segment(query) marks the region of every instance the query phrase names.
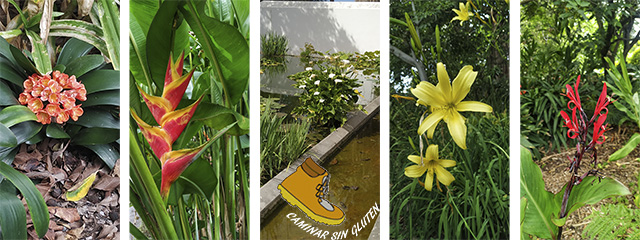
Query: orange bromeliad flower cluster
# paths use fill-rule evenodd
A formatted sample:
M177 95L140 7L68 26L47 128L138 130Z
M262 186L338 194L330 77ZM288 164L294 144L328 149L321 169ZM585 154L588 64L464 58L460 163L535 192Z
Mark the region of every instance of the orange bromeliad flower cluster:
M133 110L131 113L155 155L160 159L162 166L161 194L164 199L168 196L171 185L189 165L194 161L204 148L205 144L199 147L191 149L172 150L172 146L189 122L202 98L202 96L194 103L182 109L176 110L192 76L193 70L186 75L182 77L184 53L176 63L171 59L167 68L162 96L151 96L138 87L139 91L152 114L155 119L160 126L152 126L143 121Z
M34 74L23 82L24 90L19 96L19 101L22 105L26 105L30 110L36 114L37 121L43 124L50 124L53 117L57 123L61 124L67 121L71 118L75 121L83 114L83 110L80 105L76 105L76 100L83 101L87 101L85 86L77 81L75 75L69 76L58 71L55 71L50 74L40 75Z

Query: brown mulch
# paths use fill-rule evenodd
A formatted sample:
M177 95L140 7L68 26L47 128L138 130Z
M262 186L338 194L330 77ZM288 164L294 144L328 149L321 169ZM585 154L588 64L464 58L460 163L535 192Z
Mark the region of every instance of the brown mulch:
M633 195L638 193L638 176L640 168L640 147L632 151L628 156L614 162L607 162L609 155L621 148L633 133L633 128L618 128L606 131L607 141L602 145L598 146L598 162L602 166L598 168L601 176L612 178L619 181L629 188L632 194L620 198L626 198L627 207L636 209ZM553 154L543 157L541 161L535 162L541 167L546 190L555 193L559 192L567 182L571 176L567 169L569 166L568 156L572 156L575 152L575 148L568 148L559 153ZM569 215L565 226L563 229L563 239L583 239L583 233L584 227L590 222L583 220L594 211L599 210L602 205L609 203L621 203L613 198L608 198L594 205L587 205L581 208ZM581 165L581 172L590 169L592 159L589 155L583 161Z
M117 239L119 235L119 160L113 170L108 168L99 157L89 150L78 147L68 146L68 140L61 141L53 139L46 139L35 145L29 145L23 144L20 148L13 163L13 167L22 172L35 182L37 189L41 192L48 207L50 215L49 229L44 238L48 240L61 239ZM77 202L67 201L64 196L69 189L96 171L98 172L94 183L86 196ZM38 239L30 219L27 223L29 238ZM26 202L22 201L26 210Z

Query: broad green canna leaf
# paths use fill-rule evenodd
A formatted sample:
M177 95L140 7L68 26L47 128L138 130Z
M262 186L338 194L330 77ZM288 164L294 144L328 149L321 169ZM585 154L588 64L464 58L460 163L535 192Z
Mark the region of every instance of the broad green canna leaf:
M162 118L159 123L162 127L169 135L171 140L171 145L178 138L192 117L198 105L202 101L204 94L195 102L189 106L182 109L167 113Z
M68 201L72 201L76 202L85 197L96 178L97 171L90 175L81 182L72 187L65 195L65 196Z
M152 126L146 123L133 111L131 111L131 114L141 130L145 138L148 142L154 153L159 159L167 152L171 151L171 146L173 142L169 134L165 130L160 127L156 126Z

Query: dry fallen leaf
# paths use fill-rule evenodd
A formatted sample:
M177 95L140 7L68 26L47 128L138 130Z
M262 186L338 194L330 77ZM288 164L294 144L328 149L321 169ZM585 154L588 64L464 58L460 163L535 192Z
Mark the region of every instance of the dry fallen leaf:
M75 185L75 186L68 190L65 196L68 201L77 201L85 197L96 178L97 171L90 175L81 182Z

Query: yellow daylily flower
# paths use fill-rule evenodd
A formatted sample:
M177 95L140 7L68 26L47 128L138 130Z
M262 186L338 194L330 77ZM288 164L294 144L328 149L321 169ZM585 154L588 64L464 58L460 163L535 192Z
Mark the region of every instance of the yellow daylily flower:
M429 191L432 190L434 175L439 182L447 186L455 180L452 174L445 169L445 167L452 167L456 165L455 160L449 160L439 159L438 152L438 145L428 145L424 159L420 156L412 155L408 156L408 159L417 164L405 168L405 174L407 177L416 178L420 177L426 172L427 172L424 184L425 189Z
M432 113L423 120L418 129L418 134L424 134L428 129L427 137L432 138L436 127L440 120L444 120L453 139L459 147L466 150L466 135L467 129L464 118L459 112L469 111L480 112L492 112L492 107L486 104L475 101L462 101L469 92L471 86L475 80L478 72L473 71L473 67L469 65L463 67L451 84L449 80L450 79L443 63L437 63L437 77L439 81L437 86L425 81L420 82L411 92L418 98L418 103L430 107Z
M460 20L460 24L461 26L463 22L469 20L469 17L471 17L475 15L469 11L470 7L468 1L465 5L461 2L460 1L459 6L460 10L455 9L451 9L458 15L451 19L453 20L449 21L452 22L455 20Z

